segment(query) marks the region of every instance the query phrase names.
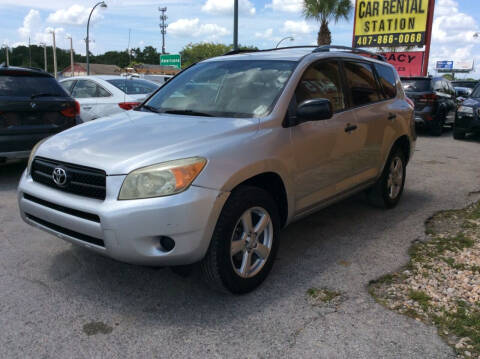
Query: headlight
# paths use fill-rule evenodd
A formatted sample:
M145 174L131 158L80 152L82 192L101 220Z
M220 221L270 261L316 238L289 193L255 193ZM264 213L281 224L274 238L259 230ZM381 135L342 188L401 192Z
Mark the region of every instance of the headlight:
M460 106L458 109L458 113L460 114L467 115L473 115L474 110L473 107L464 106Z
M207 162L205 158L196 157L167 162L134 170L126 177L122 185L119 196L119 200L125 200L151 198L172 195L183 191L187 189L202 170Z
M50 137L46 137L38 142L32 149L30 153L27 165L27 174L30 175L31 171L31 166L36 153L36 152L42 143L43 143Z

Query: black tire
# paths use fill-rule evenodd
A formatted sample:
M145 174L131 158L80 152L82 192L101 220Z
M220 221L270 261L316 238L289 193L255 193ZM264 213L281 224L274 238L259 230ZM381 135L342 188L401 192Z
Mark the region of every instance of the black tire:
M406 165L407 165L404 153L400 148L396 147L391 152L381 176L372 188L367 191L367 196L370 204L376 207L388 209L394 208L399 202L403 193L406 175ZM398 194L392 198L389 186L389 179L393 162L398 159L401 160L402 166L402 177Z
M433 119L431 124L430 133L434 136L441 136L443 132L443 129L445 121L445 116L442 112L441 114L434 119Z
M240 186L232 192L221 213L215 228L207 254L200 264L202 275L205 281L213 288L224 292L227 290L232 293L237 294L247 293L255 289L264 281L271 269L279 247L278 234L280 227L280 221L277 206L269 193L260 188L248 186ZM259 271L253 276L246 278L240 276L236 271L233 258L231 254L231 247L234 236L234 230L238 235L239 225L244 229L240 219L248 210L257 208L265 210L268 214L272 225L269 229L273 233L267 237L272 239L269 253ZM256 255L246 262L252 263L253 258L259 263L262 259ZM261 234L258 241L265 241L266 234ZM256 250L249 248L250 253ZM241 255L247 251L246 246L244 250Z
M467 131L455 128L454 127L453 134L453 138L458 140L462 140L465 139L466 135L466 132Z

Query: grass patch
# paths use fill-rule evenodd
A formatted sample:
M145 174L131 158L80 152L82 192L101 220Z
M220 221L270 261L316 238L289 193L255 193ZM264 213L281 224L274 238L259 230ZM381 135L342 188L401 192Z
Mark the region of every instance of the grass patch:
M327 303L340 296L341 296L341 293L336 291L330 290L325 288L319 289L315 288L311 288L307 290L307 294L308 296L316 301Z

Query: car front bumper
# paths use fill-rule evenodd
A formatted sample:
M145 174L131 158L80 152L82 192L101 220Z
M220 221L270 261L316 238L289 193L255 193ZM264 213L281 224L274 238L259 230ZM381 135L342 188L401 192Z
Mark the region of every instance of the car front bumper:
M117 197L125 176L107 176L107 195L104 201L79 196L58 191L34 181L26 173L22 175L18 190L18 200L21 216L25 222L72 243L120 261L135 264L155 266L191 264L201 260L207 251L216 222L229 193L200 187L192 186L186 191L172 196L138 200L118 201ZM167 252L159 243L162 236L169 237L175 241L175 247Z

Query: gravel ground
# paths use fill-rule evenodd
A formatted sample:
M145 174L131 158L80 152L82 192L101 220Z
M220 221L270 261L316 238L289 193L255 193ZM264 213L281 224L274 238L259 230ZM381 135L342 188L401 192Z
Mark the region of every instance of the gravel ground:
M436 333L435 328L389 310L376 303L366 290L369 282L404 265L408 260L407 251L414 239L424 237L424 221L439 210L463 207L479 197L472 192L480 190L480 140L454 141L449 132L440 138L420 136L414 160L409 167L406 191L402 203L391 212L370 208L361 195L328 208L292 225L282 232L280 255L266 283L251 294L237 297L213 293L199 281L196 274L184 280L167 270L131 266L113 261L72 246L21 222L16 203L15 188L24 164L11 164L0 167L0 329L0 356L4 358L29 357L44 358L165 357L222 357L234 358L257 357L351 358L454 358L454 352ZM308 297L310 288L326 288L342 295L335 306L312 304Z
M388 308L437 326L440 333L462 358L474 357L480 359L480 201L461 210L439 212L427 222L426 238L415 243L410 250L411 260L404 270L384 276L371 284L370 291L377 301Z

